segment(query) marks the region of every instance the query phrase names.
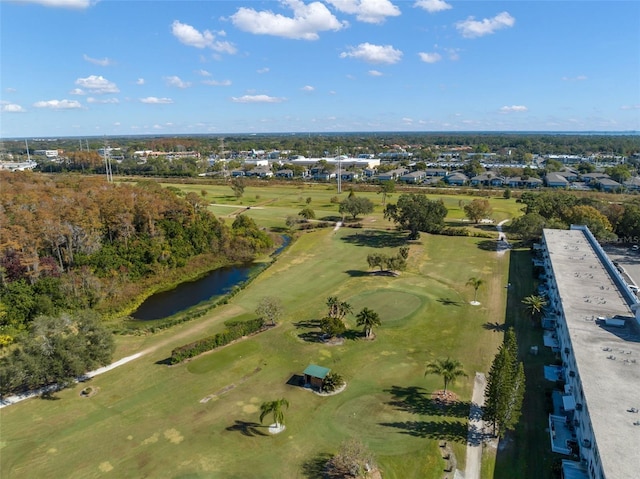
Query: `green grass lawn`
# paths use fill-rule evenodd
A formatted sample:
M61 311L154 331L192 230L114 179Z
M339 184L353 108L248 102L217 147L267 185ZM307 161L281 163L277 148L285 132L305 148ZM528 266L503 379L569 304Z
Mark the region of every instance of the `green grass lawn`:
M503 335L494 326L504 323L510 255L498 256L483 239L424 235L411 245L408 270L397 277L368 275L366 256L374 251L395 251L404 237L381 222L381 196L372 195L378 210L363 222L383 229L327 229L305 233L248 287L205 317L152 335L118 338L118 358L151 347L151 353L90 381L99 392L91 398L80 397L81 385L58 393L54 400L33 399L1 410L0 470L2 477L76 477L305 478L319 478L319 465L346 438L356 437L371 448L386 478L442 478L444 464L437 444L441 439L451 442L459 467L463 470L469 405L474 371L487 371ZM173 367L160 364L175 347L218 330L225 319L251 315L262 296L276 296L283 301L287 313L276 328ZM318 343L315 322L325 316L325 299L332 294L352 304L355 312L366 306L378 312L383 325L375 329L376 339L369 342L352 333L340 346ZM272 201L262 210L252 208L247 214L264 214L259 223L276 225L283 213L307 206L297 198L312 196L311 206L320 210L336 194L325 187L282 192L267 188L255 194L249 186L244 201L258 193L258 202ZM460 400L443 409L431 401L430 392L443 388L440 377L423 376L426 362L446 355L461 361L469 377L460 379L452 388ZM345 377L348 387L337 396L323 397L286 383L312 363L327 367ZM285 414L286 431L272 437L258 420L260 403L284 397L292 404ZM217 187L185 185L197 191L208 188L207 200L216 203L230 193ZM479 306L470 306L474 290L465 284L472 275L486 280L478 293ZM482 476L491 478L492 460L490 456ZM349 326L355 330L355 317L349 317Z

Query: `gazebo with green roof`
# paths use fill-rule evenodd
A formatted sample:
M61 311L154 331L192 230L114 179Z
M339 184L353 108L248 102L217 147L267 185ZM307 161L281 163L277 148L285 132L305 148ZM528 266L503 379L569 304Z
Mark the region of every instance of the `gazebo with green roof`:
M331 370L327 368L316 365L311 364L303 371L305 385L309 385L314 388L320 389L322 388L325 377L329 374Z

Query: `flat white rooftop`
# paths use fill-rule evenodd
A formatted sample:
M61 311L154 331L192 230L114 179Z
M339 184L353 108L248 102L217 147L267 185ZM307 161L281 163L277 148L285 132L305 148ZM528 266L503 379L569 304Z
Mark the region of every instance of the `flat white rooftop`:
M585 232L581 230L556 230L544 229L544 236L562 304L577 366L602 465L607 479L628 479L640 477L640 424L640 413L629 412L633 408L640 409L640 335L632 312L613 279L589 242ZM629 317L624 327L608 326L601 318L611 318L615 316Z

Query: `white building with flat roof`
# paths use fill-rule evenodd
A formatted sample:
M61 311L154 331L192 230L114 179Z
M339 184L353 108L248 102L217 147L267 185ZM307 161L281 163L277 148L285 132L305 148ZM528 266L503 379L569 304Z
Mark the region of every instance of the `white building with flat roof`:
M574 454L578 446L577 458L587 477L593 479L631 479L640 477L640 357L640 323L636 317L640 312L637 298L586 226L572 226L570 230L544 229L542 245L543 262L548 280L548 310L556 319L554 335L557 340L565 377L563 407L567 415L567 425L571 433L567 442L572 444L555 444L560 450L564 446ZM557 430L562 424L555 423L556 427L550 427L553 447L560 434Z

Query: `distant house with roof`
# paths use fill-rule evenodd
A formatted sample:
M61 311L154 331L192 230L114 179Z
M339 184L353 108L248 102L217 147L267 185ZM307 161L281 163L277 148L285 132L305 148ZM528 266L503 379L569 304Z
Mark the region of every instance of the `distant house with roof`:
M405 183L411 183L416 184L421 182L426 176L425 171L414 171L405 174L399 177L398 180Z
M631 177L623 183L623 186L627 189L631 191L640 191L640 177Z
M454 172L445 177L445 181L450 185L461 186L465 185L468 181L468 177L464 174L460 172Z
M573 182L578 181L580 177L579 172L571 168L564 168L556 173L566 178L569 182Z
M552 172L545 175L544 183L547 187L554 188L567 188L569 185L569 181L563 176L556 172Z
M278 170L274 175L278 178L293 178L294 176L294 171L290 169L281 169L283 170Z
M472 186L503 186L505 178L496 174L492 172L486 172L479 175L472 177L469 181Z
M538 188L542 186L544 182L540 179L535 177L531 177L513 176L505 179L505 185L511 188Z
M615 191L622 189L622 184L621 184L610 178L601 178L597 180L596 187L602 191L606 192L610 192Z
M600 179L605 178L610 178L608 177L610 176L605 173L599 172L596 172L592 173L586 173L581 175L581 178L587 185L592 186L596 185Z
M387 172L381 173L378 174L378 180L381 181L395 181L401 176L409 172L408 171L408 170L404 168L399 168L397 169L391 170Z
M446 169L440 168L429 168L425 170L425 175L428 177L445 177L448 173Z

